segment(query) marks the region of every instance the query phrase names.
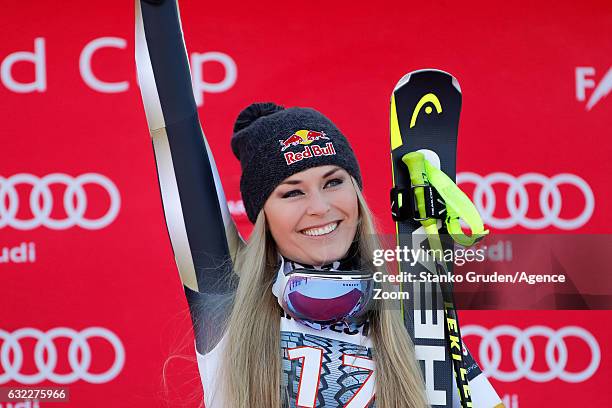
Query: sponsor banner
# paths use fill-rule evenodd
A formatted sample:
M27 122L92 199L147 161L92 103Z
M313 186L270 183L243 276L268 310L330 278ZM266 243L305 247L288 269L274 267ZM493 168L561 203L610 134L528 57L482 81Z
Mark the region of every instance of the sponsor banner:
M592 217L595 207L595 196L588 182L583 178L575 174L565 173L557 174L551 177L535 172L531 172L515 176L504 172L497 172L489 174L483 176L472 172L460 172L457 176L457 183L464 190L469 191L471 184L473 189L471 197L483 218L484 223L489 227L500 230L506 230L518 226L528 230L541 230L551 226L558 230L576 230L586 225ZM528 215L533 213L540 214L536 218ZM565 215L565 213L575 213L571 216ZM530 207L535 207L530 212Z
M17 230L30 230L41 227L57 230L61 230L76 227L92 230L102 229L112 223L116 218L119 212L121 204L120 193L113 181L101 174L91 173L84 174L74 177L60 173L55 173L39 177L24 172L6 177L0 177L0 228L12 227ZM100 217L91 218L86 215L88 208L88 202L98 206L104 200L98 196L93 199L88 196L84 187L89 184L101 188L106 194L109 202L106 209ZM56 184L64 191L58 198L52 189ZM53 218L52 213L64 213L62 218ZM20 218L18 214L28 213L32 213L26 218ZM28 194L19 194L19 190L23 191L27 188ZM29 208L22 210L21 206Z
M240 167L229 146L235 117L250 102L271 100L285 106L313 106L334 121L351 142L361 165L365 194L384 234L394 234L387 196L391 183L388 138L389 96L394 85L406 72L425 67L444 69L458 77L464 95L459 136L458 184L473 198L494 238L496 234L608 234L612 231L609 142L612 79L609 5L602 3L556 2L553 14L549 4L498 7L485 2L442 4L396 2L356 8L343 1L301 9L298 19L284 3L272 1L264 9L247 8L238 14L234 3L179 2L192 76L192 84L203 128L223 182L229 208L244 236L251 232L239 191ZM134 62L134 4L120 1L87 4L70 0L62 3L62 13L53 2L13 2L4 6L0 18L5 38L0 44L0 105L2 150L0 168L0 386L70 386L70 406L198 406L202 399L193 354L192 328L165 224L152 148L137 83ZM508 407L584 405L583 397L595 406L609 406L611 361L604 349L612 334L607 311L471 311L460 312L462 325L473 328L465 342L490 375ZM303 129L293 135L278 135L278 148L289 166L317 155L336 154L331 140L315 129ZM558 258L565 267L608 270L600 262L610 253L604 247L576 249L570 235ZM513 302L495 297L491 307L503 309ZM499 274L517 263L497 264ZM559 37L564 48L573 52L559 53Z
M125 363L125 348L117 335L108 329L100 327L92 327L79 331L64 327L54 328L44 332L37 329L28 327L9 332L0 329L0 362L4 371L0 378L0 385L13 381L24 385L37 384L48 381L58 384L71 384L80 380L93 384L101 384L109 382L119 375ZM100 338L107 342L113 348L113 355L112 362L109 368L99 373L90 372L92 360L101 358L93 354L89 338ZM59 357L58 348L59 339L69 340L68 353L61 357L67 361L70 368L68 372L60 373L56 372ZM28 359L33 358L35 367L33 373L24 373L24 354ZM23 344L30 340L34 340L34 348L25 350Z
M562 394L563 402L559 402L560 406L583 405L587 399L589 405L608 404L612 395L605 385L605 377L612 363L606 355L606 345L610 338L609 330L594 322L608 317L610 312L598 311L558 311L534 312L498 311L494 313L482 311L462 311L460 315L464 342L508 408L545 406Z
M601 351L598 341L590 332L579 326L567 326L554 330L544 325L532 326L523 329L510 325L500 325L490 329L477 325L468 325L463 328L463 336L479 336L481 341L478 356L484 373L490 378L506 382L512 382L524 379L540 383L547 382L558 379L568 383L577 383L587 381L598 370L601 360ZM576 372L566 370L570 353L566 343L571 337L581 340L588 348L588 358L582 359L588 362L585 368ZM545 350L536 354L545 355L547 369L543 371L533 369L536 353L533 341L535 337L542 337L545 341ZM500 339L503 335L513 339L512 352L503 353L500 343ZM511 355L513 364L515 368L510 371L500 370L501 358Z

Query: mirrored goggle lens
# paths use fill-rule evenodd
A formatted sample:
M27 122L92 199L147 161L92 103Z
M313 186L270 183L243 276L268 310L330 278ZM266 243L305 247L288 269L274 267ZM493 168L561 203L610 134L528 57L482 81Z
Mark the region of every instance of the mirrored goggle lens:
M357 279L345 280L291 275L288 280L283 297L286 311L295 318L321 322L336 321L349 317L357 317L366 311L372 296L373 288L373 279Z

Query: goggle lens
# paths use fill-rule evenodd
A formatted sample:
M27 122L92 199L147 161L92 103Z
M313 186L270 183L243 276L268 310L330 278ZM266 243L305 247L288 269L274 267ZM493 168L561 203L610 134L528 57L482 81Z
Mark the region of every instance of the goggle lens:
M352 279L348 280L306 276L300 275L290 275L283 296L286 311L293 317L297 319L304 319L317 322L323 322L338 321L344 318L353 317L358 317L366 311L373 294L373 279Z

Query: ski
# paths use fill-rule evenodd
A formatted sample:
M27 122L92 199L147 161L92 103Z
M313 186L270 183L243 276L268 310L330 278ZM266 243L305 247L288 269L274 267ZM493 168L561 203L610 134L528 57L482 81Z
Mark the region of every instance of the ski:
M396 242L398 247L414 250L442 251L454 248L452 238L464 245L470 245L478 238L486 233L479 215L467 197L455 186L457 137L462 96L458 80L444 71L429 69L411 72L400 79L392 94L390 120L392 177L391 205L396 227ZM414 343L417 359L421 361L428 399L432 407L451 407L458 404L463 407L481 406L490 407L499 406L501 401L462 342L451 282L432 281L412 281L401 283L399 290L408 297L402 299L402 311L405 325ZM412 263L405 260L398 262L399 272L421 277L421 272L442 276L452 274L454 265L434 256L419 259ZM458 218L467 219L473 234L468 237L462 233ZM475 385L479 389L478 396L474 394Z

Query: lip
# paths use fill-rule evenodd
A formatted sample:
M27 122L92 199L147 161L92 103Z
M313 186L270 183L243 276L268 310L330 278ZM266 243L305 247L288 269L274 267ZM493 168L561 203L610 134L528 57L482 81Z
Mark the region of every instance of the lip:
M302 236L313 239L318 239L327 238L333 236L338 230L342 221L343 220L334 220L336 221L332 221L318 225L307 227L299 230L298 233ZM331 232L323 235L313 236L303 233L304 230L316 228L321 228L328 225L333 224L333 223L337 223L337 225L335 229Z

